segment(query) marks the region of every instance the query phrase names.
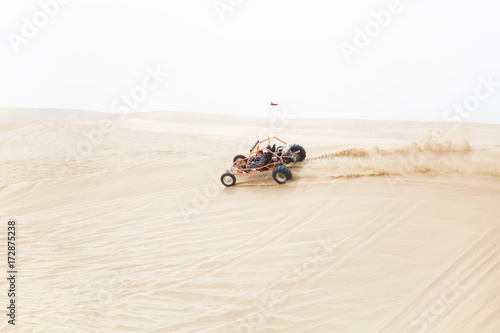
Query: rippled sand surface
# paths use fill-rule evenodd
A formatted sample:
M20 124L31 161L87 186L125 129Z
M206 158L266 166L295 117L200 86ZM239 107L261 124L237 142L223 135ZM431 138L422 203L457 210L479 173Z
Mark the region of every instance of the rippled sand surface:
M271 132L287 142L302 144L307 151L306 161L291 167L293 179L282 186L274 182L270 174L238 177L236 187L224 188L219 179L236 154L246 154L256 139L266 136L266 119L168 113L155 113L112 118L80 113L79 118L59 119L57 112L41 111L31 117L0 123L0 186L2 219L16 218L18 222L18 309L16 331L23 332L400 332L500 332L500 126L427 123L278 119L271 124ZM0 331L13 331L3 314ZM3 278L2 291L5 306L7 285ZM1 237L0 246L5 249L5 237Z

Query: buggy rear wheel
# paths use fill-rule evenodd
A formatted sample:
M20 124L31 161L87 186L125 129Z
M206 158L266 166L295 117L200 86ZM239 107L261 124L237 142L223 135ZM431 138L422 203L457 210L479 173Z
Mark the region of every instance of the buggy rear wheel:
M306 152L305 150L301 145L297 144L293 144L290 148L292 152L293 153L297 151L300 151L300 155L298 159L297 158L297 162L300 162L304 160L306 156Z
M236 178L232 173L226 172L221 177L221 181L223 185L227 187L232 186L234 186L236 183Z
M279 184L283 184L288 180L292 178L292 173L290 169L285 166L280 165L282 166L278 166L273 170L272 175L273 179Z

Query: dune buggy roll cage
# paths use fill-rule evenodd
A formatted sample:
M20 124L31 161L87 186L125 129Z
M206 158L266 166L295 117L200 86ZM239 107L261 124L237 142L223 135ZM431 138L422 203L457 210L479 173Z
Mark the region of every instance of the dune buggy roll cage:
M236 175L241 175L250 173L255 174L273 171L276 166L284 164L283 159L281 153L276 151L276 145L275 140L281 143L285 146L289 145L282 140L276 137L271 137L260 141L257 140L253 147L250 150L250 154L247 158L235 161L231 167L231 168L226 171ZM260 167L252 168L248 169L248 165L252 163L250 163L251 158L257 156L261 152L265 151L269 152L271 155L268 163ZM268 148L271 144L272 142L274 147Z

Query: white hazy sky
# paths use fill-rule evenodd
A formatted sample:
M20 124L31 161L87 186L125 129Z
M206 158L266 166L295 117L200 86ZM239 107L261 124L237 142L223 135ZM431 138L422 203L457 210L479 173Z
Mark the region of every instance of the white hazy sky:
M115 112L123 96L134 92L140 97L142 81L148 74L146 68L159 68L169 74L157 87L154 81L147 79L151 90L131 107L132 111L164 110L266 115L271 101L286 107L287 112L300 117L322 117L409 120L459 120L500 124L500 2L491 0L381 0L329 0L61 0L0 0L0 107L73 108ZM342 42L353 45L358 29L377 28L371 12L385 10L392 5L397 9L386 25L373 33L368 42L348 61L341 50ZM464 103L468 104L462 112L451 108ZM215 6L227 9L220 18ZM44 14L43 7L52 15Z

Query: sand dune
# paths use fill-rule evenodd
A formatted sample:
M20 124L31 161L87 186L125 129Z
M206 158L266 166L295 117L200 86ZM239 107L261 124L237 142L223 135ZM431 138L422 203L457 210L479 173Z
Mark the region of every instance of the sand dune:
M175 113L153 113L119 118L95 114L62 119L54 109L44 118L27 117L10 122L11 113L5 113L0 128L0 187L4 219L17 218L19 230L18 332L487 332L500 331L500 127L492 125L362 121L275 119L269 132L291 143L301 143L307 150L307 160L292 167L293 179L282 186L275 183L269 174L239 177L236 187L224 188L218 179L236 154L247 153L254 140L267 134L266 119ZM0 325L1 332L11 329L4 318Z

